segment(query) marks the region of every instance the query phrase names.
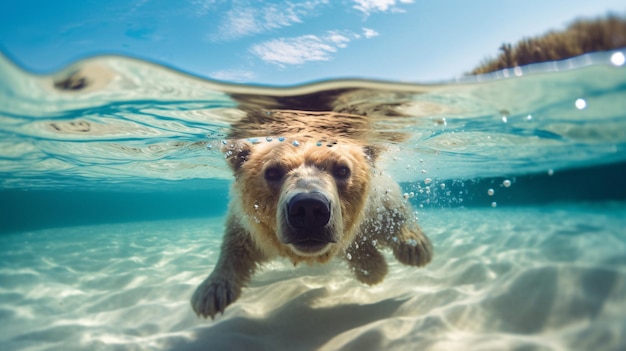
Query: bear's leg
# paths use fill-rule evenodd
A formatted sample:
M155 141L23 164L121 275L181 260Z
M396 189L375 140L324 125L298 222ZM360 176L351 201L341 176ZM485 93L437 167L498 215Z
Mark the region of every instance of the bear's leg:
M433 254L433 250L432 245L429 240L424 234L418 225L410 221L403 224L397 232L391 234L387 243L387 245L391 247L395 257L400 262L406 265L415 266L424 266L431 261Z
M372 211L364 222L364 235L375 239L381 244L392 249L395 257L403 264L413 266L424 266L432 260L433 252L433 248L431 242L422 231L418 224L416 219L412 213L410 204L402 201L402 197L399 188L388 187L392 189L386 191L380 202L382 206L377 207Z
M374 285L380 283L384 278L388 271L387 262L382 254L370 240L358 240L361 238L357 238L349 247L346 251L345 258L350 268L354 273L356 277L360 282L370 285Z
M209 317L213 319L218 312L223 313L226 307L239 298L242 288L248 283L258 264L266 259L256 247L249 234L239 223L235 217L231 215L228 220L219 258L215 268L205 281L198 286L191 300L192 307L198 316Z

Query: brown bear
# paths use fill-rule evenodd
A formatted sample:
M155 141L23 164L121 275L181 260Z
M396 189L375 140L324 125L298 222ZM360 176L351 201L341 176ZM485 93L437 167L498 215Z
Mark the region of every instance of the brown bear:
M200 316L213 318L238 298L259 264L278 256L284 257L295 263L325 263L335 257L343 258L359 281L371 285L381 282L387 273L387 263L379 250L388 247L402 264L422 267L431 261L433 253L431 243L418 226L410 205L403 197L398 185L376 168L375 162L382 147L365 144L362 132L368 128L365 117L346 114L276 110L267 110L257 116L275 116L274 120L259 125L251 113L244 123L255 124L259 134L274 135L260 140L240 139L225 140L222 149L235 176L226 227L220 254L216 267L206 280L198 286L191 300L194 311Z

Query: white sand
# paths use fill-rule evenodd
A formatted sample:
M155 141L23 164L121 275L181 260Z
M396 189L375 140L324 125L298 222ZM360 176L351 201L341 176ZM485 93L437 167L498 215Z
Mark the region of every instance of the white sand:
M0 236L0 350L387 350L577 350L625 350L626 342L626 205L604 205L593 207L564 207L428 210L420 211L421 223L436 247L436 260L424 270L400 266L388 255L391 273L383 284L371 288L357 283L340 261L321 267L292 267L284 261L274 261L256 276L250 288L244 290L243 297L214 321L196 318L187 302L197 284L211 271L219 248L222 218L118 224L45 230Z

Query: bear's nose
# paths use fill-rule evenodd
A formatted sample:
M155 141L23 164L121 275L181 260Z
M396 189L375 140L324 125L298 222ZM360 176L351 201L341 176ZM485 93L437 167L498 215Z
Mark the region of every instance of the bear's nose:
M289 201L287 209L289 223L295 228L299 229L303 229L307 228L312 229L317 229L326 225L330 219L330 202L323 194L316 192L312 192L310 193L300 193L296 195Z

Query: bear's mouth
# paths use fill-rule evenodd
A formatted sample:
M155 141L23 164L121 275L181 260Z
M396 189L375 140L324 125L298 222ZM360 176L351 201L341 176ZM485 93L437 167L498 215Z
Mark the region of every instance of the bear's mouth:
M323 241L311 239L302 240L297 242L292 242L291 245L297 250L304 253L316 253L323 250L330 243L327 241Z

